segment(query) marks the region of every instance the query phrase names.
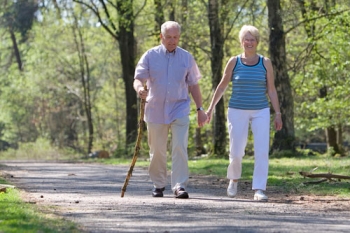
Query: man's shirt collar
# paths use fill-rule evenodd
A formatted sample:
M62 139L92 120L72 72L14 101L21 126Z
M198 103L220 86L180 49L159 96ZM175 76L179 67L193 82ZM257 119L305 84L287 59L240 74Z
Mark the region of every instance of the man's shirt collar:
M165 55L170 54L174 54L174 56L177 50L177 46L173 52L169 52L163 44L161 44L161 48Z

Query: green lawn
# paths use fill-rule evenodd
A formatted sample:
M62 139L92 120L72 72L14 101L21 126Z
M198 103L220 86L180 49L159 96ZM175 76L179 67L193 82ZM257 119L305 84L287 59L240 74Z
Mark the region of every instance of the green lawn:
M340 197L346 197L350 198L350 179L328 181L317 184L304 184L304 182L317 181L322 178L305 178L298 173L302 171L317 173L330 173L338 175L350 176L350 157L340 157L336 158L325 155L315 155L313 156L300 156L292 158L270 158L269 169L268 186L273 186L286 193L310 194L319 195L336 195ZM204 175L214 175L222 178L226 178L226 171L228 164L228 159L218 159L202 158L189 160L189 168L191 174ZM246 156L243 160L242 176L241 180L247 181L251 182L254 164L254 156ZM112 159L114 158L101 161L96 159L92 161L110 164L130 164L131 159ZM148 167L149 162L144 157L137 160L135 167L136 166ZM170 158L168 161L168 168L171 168Z
M81 232L75 224L73 223L48 214L44 214L42 210L32 204L26 203L21 200L18 190L12 188L8 188L6 193L1 191L0 196L0 233L16 233L20 232L31 233L42 233L71 232L69 233ZM0 178L0 184L4 184L6 182Z

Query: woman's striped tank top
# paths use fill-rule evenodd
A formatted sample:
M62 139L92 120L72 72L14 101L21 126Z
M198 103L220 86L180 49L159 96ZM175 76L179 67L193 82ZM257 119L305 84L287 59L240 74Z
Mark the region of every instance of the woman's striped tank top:
M267 96L266 69L263 63L263 56L259 54L259 60L257 64L253 65L247 65L243 64L241 60L241 56L237 56L237 61L235 66L233 70L232 81L232 94L229 103L229 107L232 108L250 110L257 110L269 107Z

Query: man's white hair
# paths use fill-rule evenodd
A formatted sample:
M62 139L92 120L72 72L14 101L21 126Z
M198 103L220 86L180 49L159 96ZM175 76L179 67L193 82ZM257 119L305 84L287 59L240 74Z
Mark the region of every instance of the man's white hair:
M180 34L181 34L181 28L180 24L176 23L178 22L172 21L167 21L161 25L161 33L164 37L165 36L167 29L172 28L173 28L173 27L178 29Z

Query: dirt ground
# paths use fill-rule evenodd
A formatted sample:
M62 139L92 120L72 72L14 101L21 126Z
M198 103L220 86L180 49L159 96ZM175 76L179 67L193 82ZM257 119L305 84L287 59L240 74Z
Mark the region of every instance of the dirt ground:
M350 232L350 200L332 197L287 195L283 194L275 187L268 187L267 195L269 196L269 202L259 202L253 201L253 193L250 182L239 182L239 189L237 198L228 198L226 194L227 180L211 176L191 176L188 188L190 199L175 199L168 184L163 198L151 198L152 184L145 169L136 166L124 196L121 198L121 190L128 170L127 166L112 166L96 164L40 162L26 161L0 161L0 174L22 191L25 201L42 206L50 213L73 221L79 224L83 232L202 232L206 233L217 232Z

